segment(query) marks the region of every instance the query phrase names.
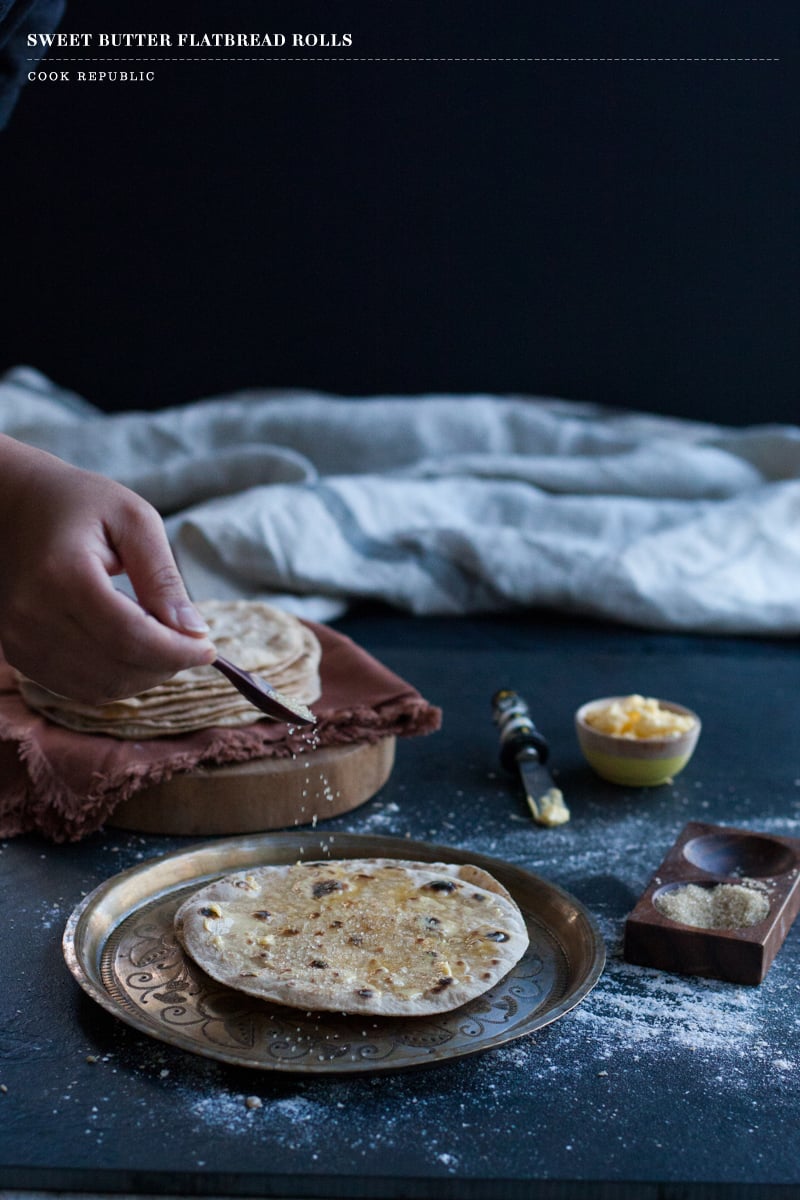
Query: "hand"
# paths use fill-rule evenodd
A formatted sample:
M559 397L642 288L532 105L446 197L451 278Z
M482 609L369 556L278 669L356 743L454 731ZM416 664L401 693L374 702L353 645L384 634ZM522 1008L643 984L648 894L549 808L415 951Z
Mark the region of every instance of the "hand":
M51 455L0 435L0 642L8 662L43 686L77 701L99 704L137 693L161 682L182 669L211 662L216 655L203 620L189 601L158 512L134 492L104 477L72 467ZM126 571L139 603L115 588L110 578Z

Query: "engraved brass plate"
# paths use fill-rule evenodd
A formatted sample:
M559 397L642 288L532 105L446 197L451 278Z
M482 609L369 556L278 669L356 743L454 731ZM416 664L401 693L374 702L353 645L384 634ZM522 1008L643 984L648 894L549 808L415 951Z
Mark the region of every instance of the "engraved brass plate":
M605 962L605 945L590 914L567 892L524 869L481 855L428 843L382 837L292 832L235 838L199 845L148 862L112 877L88 895L74 911L65 929L62 946L67 964L82 988L110 1013L146 1034L189 1051L237 1065L288 1072L320 1074L408 1069L483 1051L528 1034L562 1016L581 1001L597 981ZM184 954L173 933L173 915L185 896L219 876L250 867L324 858L386 857L474 864L490 872L509 890L527 920L530 948L507 976L486 993L455 1010L426 1017L397 1018L305 1012L262 1001L226 987L211 979Z

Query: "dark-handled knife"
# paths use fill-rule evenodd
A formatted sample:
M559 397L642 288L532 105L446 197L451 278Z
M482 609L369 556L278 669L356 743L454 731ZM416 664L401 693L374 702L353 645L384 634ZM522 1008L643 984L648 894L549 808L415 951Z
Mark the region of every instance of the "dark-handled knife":
M526 701L511 689L500 689L492 698L493 719L500 732L500 761L507 770L519 774L531 814L538 823L548 826L560 825L569 820L570 814L546 764L549 757L549 747L545 738L534 725Z

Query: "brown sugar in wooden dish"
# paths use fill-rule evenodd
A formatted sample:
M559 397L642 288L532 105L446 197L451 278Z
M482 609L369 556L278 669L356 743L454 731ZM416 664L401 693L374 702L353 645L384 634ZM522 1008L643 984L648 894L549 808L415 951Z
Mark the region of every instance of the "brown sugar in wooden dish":
M707 977L745 984L758 984L763 980L800 909L800 840L692 821L686 825L663 860L625 923L623 955L628 962L672 972ZM711 890L726 887L751 890L769 901L764 918L739 927L721 928L679 922L658 909L659 900L689 885ZM753 913L758 916L758 906L753 905Z

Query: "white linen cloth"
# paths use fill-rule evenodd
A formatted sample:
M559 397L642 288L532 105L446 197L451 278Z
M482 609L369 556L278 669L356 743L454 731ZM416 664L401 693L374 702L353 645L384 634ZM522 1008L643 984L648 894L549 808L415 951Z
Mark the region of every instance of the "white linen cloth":
M22 366L0 379L0 431L121 481L151 501L163 514L180 567L192 597L262 597L316 620L332 619L357 599L379 599L416 614L463 614L543 607L659 629L717 633L790 635L800 632L800 427L781 425L735 428L536 397L446 396L347 398L300 391L249 391L150 412L106 413Z

